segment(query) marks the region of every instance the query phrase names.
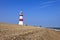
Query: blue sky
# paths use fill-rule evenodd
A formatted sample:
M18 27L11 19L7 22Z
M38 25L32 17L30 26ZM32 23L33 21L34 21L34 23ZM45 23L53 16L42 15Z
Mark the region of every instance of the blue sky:
M20 11L22 10L24 18L24 24L33 25L38 25L36 26L42 25L44 27L60 27L60 0L0 0L0 22L4 22L14 24L18 24L19 16Z

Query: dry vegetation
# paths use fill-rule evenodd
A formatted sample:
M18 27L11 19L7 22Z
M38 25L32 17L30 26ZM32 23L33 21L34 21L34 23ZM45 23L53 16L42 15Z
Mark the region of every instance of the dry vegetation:
M55 32L57 31L47 29L45 28L41 28L29 26L23 26L11 24L8 24L0 23L0 40L60 40L60 32Z

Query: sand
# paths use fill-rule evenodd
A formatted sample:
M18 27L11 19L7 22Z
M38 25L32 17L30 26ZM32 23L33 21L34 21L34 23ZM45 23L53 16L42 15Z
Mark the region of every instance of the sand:
M52 30L45 28L40 28L32 26L22 26L14 24L10 24L0 23L0 40L60 40L60 32L53 30Z

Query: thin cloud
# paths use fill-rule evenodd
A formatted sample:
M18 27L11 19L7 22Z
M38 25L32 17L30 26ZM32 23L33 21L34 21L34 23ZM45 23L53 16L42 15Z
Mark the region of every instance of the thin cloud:
M49 2L44 2L40 4L40 8L42 8L51 6L53 5L49 5L55 2L57 1L47 1Z
M51 6L52 5L43 5L45 6L40 6L40 8L43 8Z
M44 2L39 5L43 5L53 3L57 1L47 1L49 2Z

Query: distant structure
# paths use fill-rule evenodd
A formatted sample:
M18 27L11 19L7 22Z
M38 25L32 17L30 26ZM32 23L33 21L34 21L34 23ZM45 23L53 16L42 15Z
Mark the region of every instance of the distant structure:
M22 10L19 15L19 25L23 25L23 17Z
M43 27L41 25L38 27Z

